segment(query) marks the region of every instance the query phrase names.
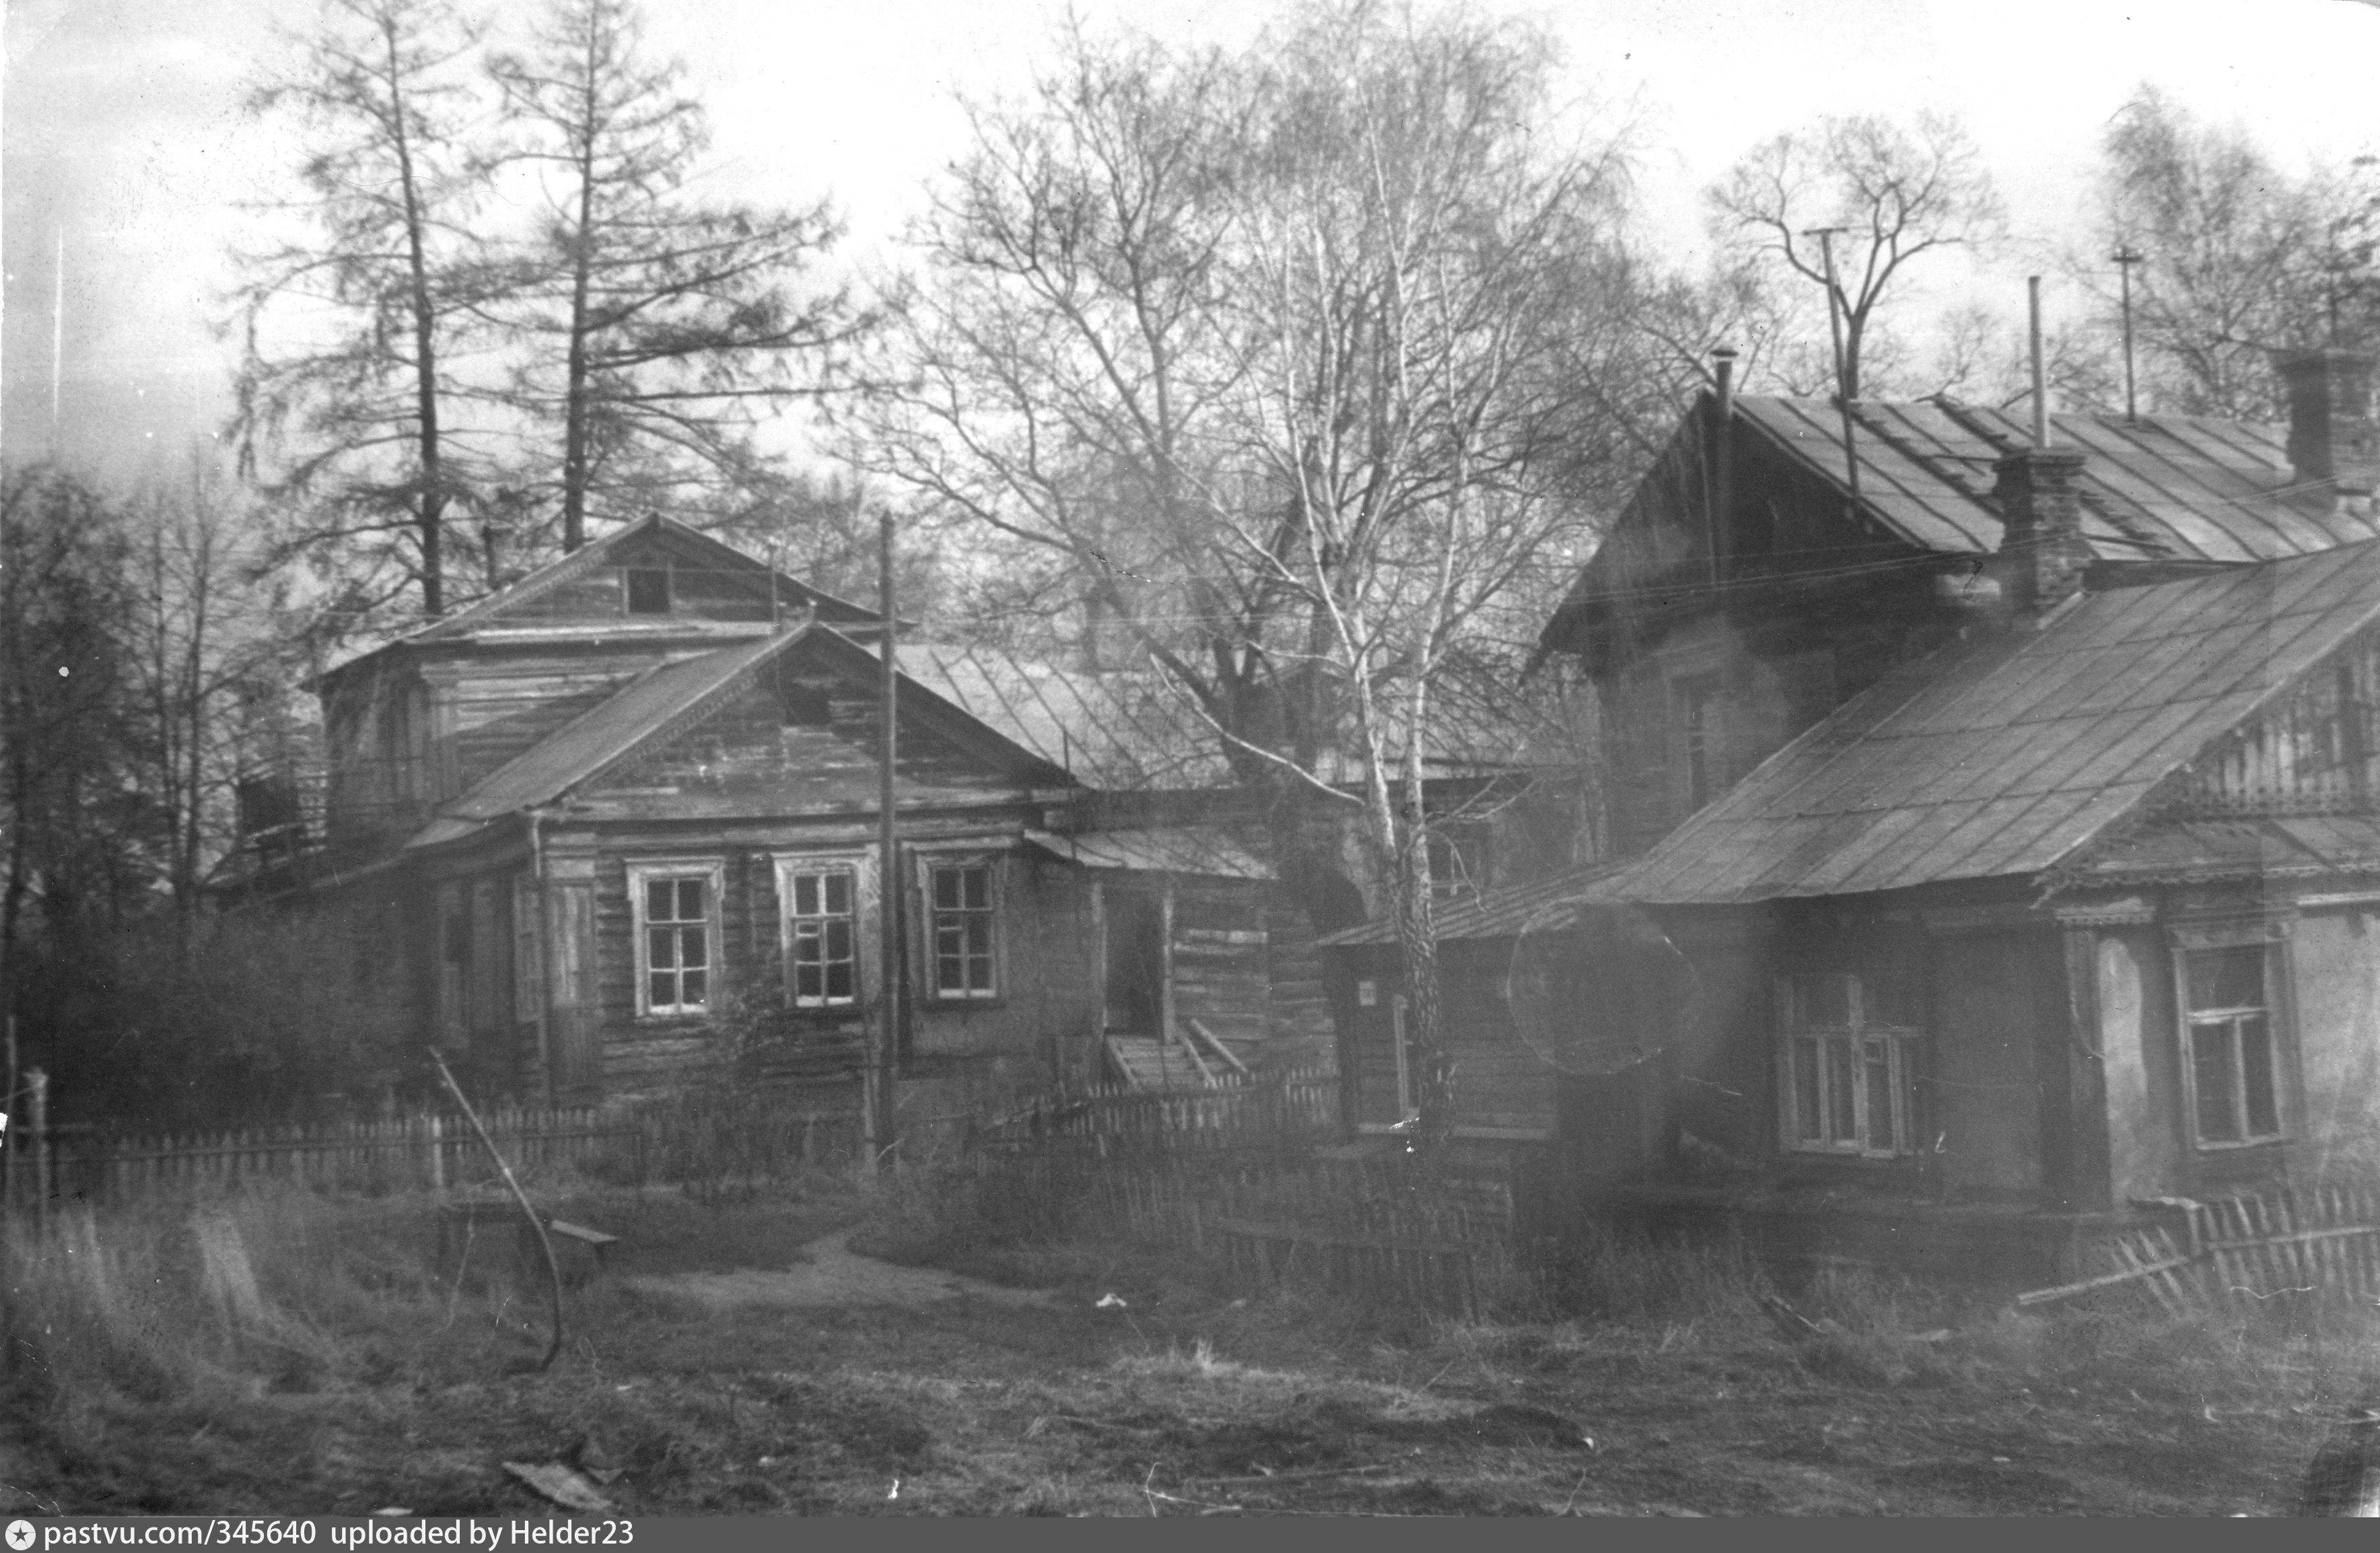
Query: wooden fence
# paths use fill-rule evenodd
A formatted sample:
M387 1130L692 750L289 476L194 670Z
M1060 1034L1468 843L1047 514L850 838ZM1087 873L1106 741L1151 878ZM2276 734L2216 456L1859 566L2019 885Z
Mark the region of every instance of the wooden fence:
M2120 1288L2143 1289L2168 1315L2195 1318L2230 1303L2345 1304L2368 1308L2380 1299L2380 1192L2365 1186L2326 1185L2192 1204L2174 1226L2157 1225L2121 1232L2107 1244L2103 1254L2110 1270L2073 1283L2018 1295L2019 1306L2041 1305Z
M1393 1300L1464 1316L1478 1315L1484 1287L1512 1266L1512 1206L1509 1191L1485 1191L1426 1175L1402 1157L1343 1160L1304 1149L1214 1147L1201 1141L1173 1151L1083 1149L1057 1138L1038 1148L1002 1147L971 1155L967 1167L978 1178L974 1202L1008 1220L1001 1228L1031 1235L1132 1240L1213 1259L1249 1292L1289 1285L1322 1289L1351 1300ZM1205 1141L1217 1130L1197 1128L1173 1136Z
M972 1149L999 1151L1075 1146L1095 1155L1232 1151L1331 1132L1338 1126L1338 1080L1334 1068L1314 1067L1290 1070L1269 1077L1232 1077L1208 1086L1154 1091L1112 1085L1093 1086L1043 1098L975 1130L968 1142Z
M66 1132L47 1139L47 1161L19 1157L11 1174L13 1207L31 1207L45 1176L52 1199L118 1202L186 1193L219 1192L273 1181L326 1190L370 1193L480 1184L494 1180L497 1171L466 1120L457 1113L429 1112L384 1120L216 1132L132 1135ZM492 1135L517 1170L603 1164L639 1172L648 1140L633 1114L595 1108L499 1110L482 1113ZM26 1137L16 1142L31 1155L41 1141Z

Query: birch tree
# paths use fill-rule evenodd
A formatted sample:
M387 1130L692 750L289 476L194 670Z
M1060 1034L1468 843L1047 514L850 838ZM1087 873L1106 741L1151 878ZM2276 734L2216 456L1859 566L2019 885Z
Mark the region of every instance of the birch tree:
M977 112L978 139L923 229L934 265L896 312L903 376L871 408L866 458L984 533L1048 557L1093 637L1103 617L1179 686L1245 780L1269 787L1289 812L1337 809L1363 839L1399 928L1413 1042L1423 1051L1422 1136L1441 1141L1453 1115L1437 993L1425 782L1454 721L1446 696L1467 666L1511 684L1524 650L1502 609L1586 532L1583 486L1619 471L1581 466L1598 407L1625 395L1610 374L1643 338L1630 330L1620 243L1626 166L1615 144L1563 138L1551 129L1554 51L1538 30L1359 2L1306 6L1242 54L1186 53L1067 34L1064 63L1022 104Z

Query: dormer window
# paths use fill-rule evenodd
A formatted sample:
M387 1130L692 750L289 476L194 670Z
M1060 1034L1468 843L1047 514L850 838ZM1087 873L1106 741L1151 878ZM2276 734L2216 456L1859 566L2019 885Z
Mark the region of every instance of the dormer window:
M672 610L670 573L664 567L630 567L625 570L625 590L626 613L630 614L668 614Z

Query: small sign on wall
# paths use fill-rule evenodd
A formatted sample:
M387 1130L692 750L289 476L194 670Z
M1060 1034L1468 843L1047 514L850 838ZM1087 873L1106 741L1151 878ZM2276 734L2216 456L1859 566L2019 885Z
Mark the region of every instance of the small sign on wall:
M1370 979L1361 979L1356 984L1356 994L1359 1006L1369 1008L1377 1006L1378 1000L1377 981Z

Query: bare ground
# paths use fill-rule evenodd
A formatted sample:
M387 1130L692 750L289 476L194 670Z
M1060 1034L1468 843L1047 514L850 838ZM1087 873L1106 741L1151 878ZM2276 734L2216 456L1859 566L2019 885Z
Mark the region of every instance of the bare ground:
M1239 1299L1204 1284L1200 1269L1084 1246L1048 1259L1056 1286L1027 1291L860 1256L828 1227L848 1207L782 1211L698 1235L651 1214L610 1276L573 1293L566 1352L550 1374L516 1373L541 1346L535 1304L501 1286L449 1302L443 1330L342 1338L343 1363L255 1360L245 1376L144 1398L137 1377L50 1389L20 1369L0 1457L0 1508L97 1512L535 1514L545 1507L500 1464L578 1458L619 1474L601 1490L629 1513L1427 1514L2267 1514L2280 1511L2344 1396L2324 1383L2348 1368L2335 1335L2328 1363L2285 1345L2221 1364L2070 1363L2047 1329L1984 1316L1901 1365L1852 1343L1836 1352L1794 1348L1747 1310L1669 1322L1450 1324L1297 1294ZM407 1307L426 1329L440 1316L435 1301Z

